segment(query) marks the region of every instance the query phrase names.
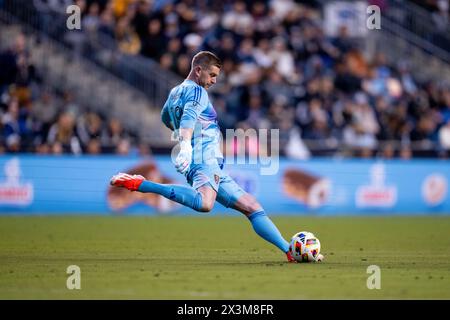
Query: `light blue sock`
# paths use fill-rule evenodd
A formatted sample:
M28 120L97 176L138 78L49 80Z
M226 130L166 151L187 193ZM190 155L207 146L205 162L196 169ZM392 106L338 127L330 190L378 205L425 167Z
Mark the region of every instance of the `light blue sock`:
M260 210L253 213L248 216L248 218L252 224L253 228L257 234L267 241L273 244L285 253L289 251L289 244L282 236L279 230L266 214L264 210Z
M156 193L161 195L171 200L179 203L189 207L197 211L199 211L202 206L202 197L201 193L190 187L179 185L163 184L155 183L151 181L145 180L141 184L137 190L144 193Z

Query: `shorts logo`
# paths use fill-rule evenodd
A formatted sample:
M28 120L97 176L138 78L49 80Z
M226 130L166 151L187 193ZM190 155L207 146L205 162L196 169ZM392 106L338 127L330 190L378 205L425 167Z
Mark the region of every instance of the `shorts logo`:
M219 182L219 176L215 174L214 175L214 179L216 184L220 183Z

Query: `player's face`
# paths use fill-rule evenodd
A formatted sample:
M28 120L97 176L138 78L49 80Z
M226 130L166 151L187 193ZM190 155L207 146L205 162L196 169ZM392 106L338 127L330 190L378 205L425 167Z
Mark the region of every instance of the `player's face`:
M204 68L200 66L199 78L198 79L198 84L206 89L207 89L217 82L217 78L220 72L220 68L216 66L211 66L207 68Z

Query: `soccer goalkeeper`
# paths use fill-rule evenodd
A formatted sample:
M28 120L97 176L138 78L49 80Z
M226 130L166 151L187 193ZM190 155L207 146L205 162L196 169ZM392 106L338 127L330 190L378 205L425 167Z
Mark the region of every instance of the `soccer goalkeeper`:
M179 140L180 150L175 161L175 169L186 176L187 181L192 187L177 185L161 184L150 181L139 175L131 175L124 173L119 173L111 178L111 185L145 193L156 193L200 212L209 212L213 207L216 200L223 205L237 210L247 216L255 232L265 240L273 244L285 253L289 262L295 262L289 250L289 244L282 236L278 229L267 215L262 207L254 197L245 191L227 174L222 170L224 162L219 143L220 131L217 122L217 115L210 101L206 90L215 84L221 68L221 63L218 57L209 51L201 51L194 56L192 61L189 75L182 83L172 89L161 113L162 122L168 127L176 132Z

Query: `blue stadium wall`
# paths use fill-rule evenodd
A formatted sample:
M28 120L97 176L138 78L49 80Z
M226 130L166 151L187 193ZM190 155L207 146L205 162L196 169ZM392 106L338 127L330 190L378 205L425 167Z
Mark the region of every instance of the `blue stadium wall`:
M400 214L428 214L437 215L450 214L450 203L448 184L450 177L450 165L449 161L429 160L418 160L402 161L317 159L306 161L294 161L283 159L276 163L272 163L271 167L275 174L264 175L270 166L251 164L227 164L225 169L245 190L255 195L270 215L283 214L323 215L348 214L376 214L381 215ZM143 194L109 186L109 177L118 172L129 172L142 174L160 182L185 184L184 177L176 172L168 155L149 158L106 156L65 156L5 155L0 157L0 214L15 214L19 215L40 214L166 215L171 214L197 214L193 210L178 205L157 195ZM217 203L211 214L238 214Z

